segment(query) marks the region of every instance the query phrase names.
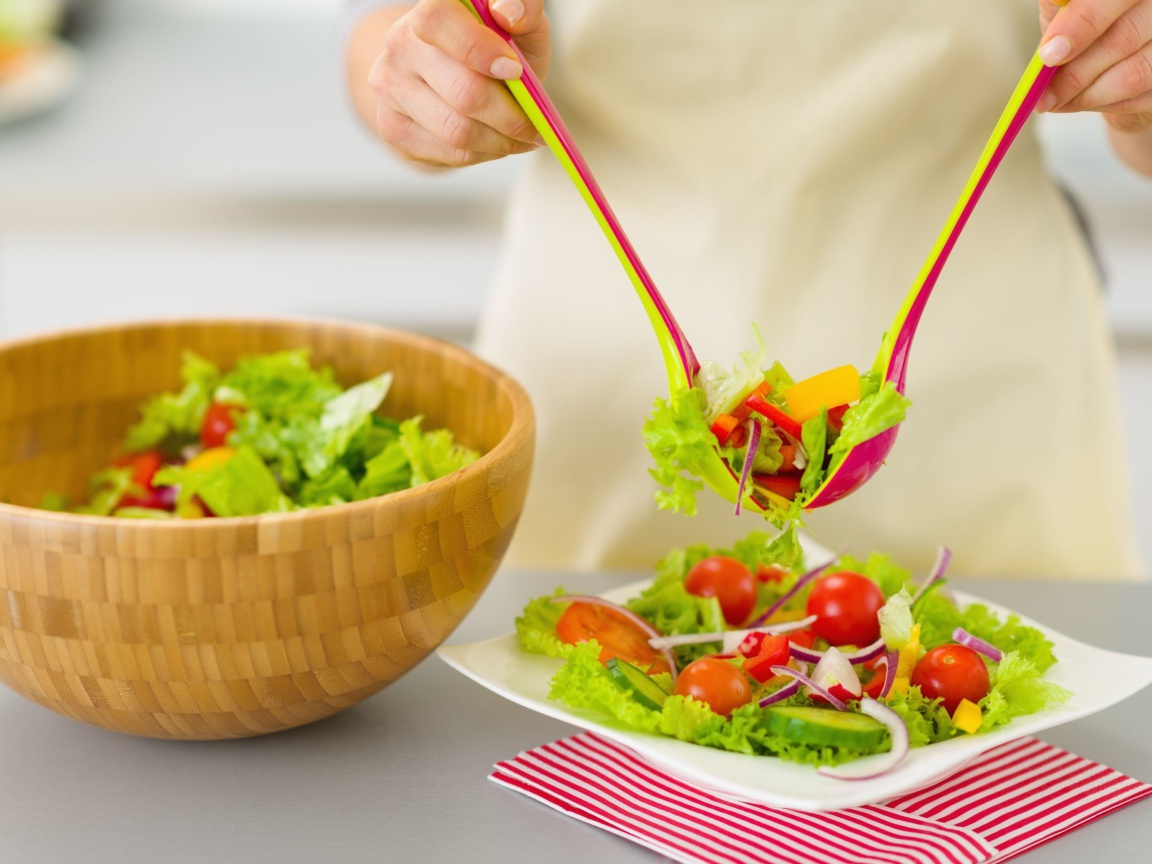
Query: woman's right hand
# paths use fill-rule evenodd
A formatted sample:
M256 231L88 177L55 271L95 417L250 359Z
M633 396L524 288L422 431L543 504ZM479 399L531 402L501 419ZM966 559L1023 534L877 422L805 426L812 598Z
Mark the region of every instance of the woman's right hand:
M453 167L475 164L537 149L543 142L502 81L519 78L523 69L507 42L486 27L461 0L421 0L408 10L385 7L366 17L352 36L349 55L354 100L366 122L373 123L378 137L403 159L430 166ZM543 80L550 60L549 26L541 0L489 0L493 16L512 36L537 75ZM357 57L373 59L366 80L357 81ZM367 64L366 59L360 62L360 73Z

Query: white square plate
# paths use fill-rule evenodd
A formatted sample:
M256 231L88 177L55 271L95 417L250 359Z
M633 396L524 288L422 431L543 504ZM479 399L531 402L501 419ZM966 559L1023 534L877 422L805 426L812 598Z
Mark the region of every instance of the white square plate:
M1092 714L1120 702L1152 683L1152 659L1117 653L1086 645L1020 616L1024 622L1042 630L1052 642L1059 662L1048 671L1049 679L1074 693L1065 704L1017 719L987 734L968 735L913 750L895 770L872 780L846 781L820 776L812 766L718 750L633 730L598 712L574 709L548 699L549 683L562 661L521 652L515 633L479 642L440 647L437 652L448 664L490 690L526 708L597 733L628 746L670 772L721 795L736 799L801 810L833 810L881 801L935 782L984 752L1006 742ZM630 598L648 583L644 580L615 590L603 596L618 603ZM1011 611L970 595L954 592L960 606L979 601L1005 617Z

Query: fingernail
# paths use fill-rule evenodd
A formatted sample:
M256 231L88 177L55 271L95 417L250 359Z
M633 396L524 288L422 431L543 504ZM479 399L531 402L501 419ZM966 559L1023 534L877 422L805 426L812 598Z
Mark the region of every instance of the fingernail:
M525 10L521 0L492 0L489 7L491 11L499 13L506 21L510 25L514 25L525 15Z
M1050 92L1046 92L1037 103L1035 111L1041 114L1049 111L1057 104L1057 97Z
M490 70L493 77L503 80L509 80L518 79L521 75L523 70L521 64L516 60L505 57L498 57L491 65Z
M1042 61L1048 66L1054 66L1060 64L1071 54L1072 46L1068 37L1060 35L1051 39L1039 48L1039 54Z

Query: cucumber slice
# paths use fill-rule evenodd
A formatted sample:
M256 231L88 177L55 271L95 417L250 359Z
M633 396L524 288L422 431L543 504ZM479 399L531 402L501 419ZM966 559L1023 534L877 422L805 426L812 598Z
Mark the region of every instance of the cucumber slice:
M644 707L657 711L661 710L669 694L640 668L618 658L611 658L606 662L606 667L616 684L629 693Z
M766 709L766 720L768 731L793 741L814 746L832 746L856 749L871 749L881 744L888 732L885 726L867 715L820 708L797 706L782 706Z

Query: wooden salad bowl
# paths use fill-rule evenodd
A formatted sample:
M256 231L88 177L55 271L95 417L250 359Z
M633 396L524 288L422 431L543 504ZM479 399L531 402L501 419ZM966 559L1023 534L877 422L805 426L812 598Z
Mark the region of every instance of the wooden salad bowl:
M25 697L66 716L115 731L167 739L226 739L280 731L330 716L376 693L416 665L452 632L484 591L511 540L528 488L534 449L534 414L527 395L515 381L458 347L420 336L369 326L326 322L225 320L140 324L64 333L0 345L0 589L0 680ZM485 454L470 466L431 483L371 500L293 513L241 518L159 521L84 516L31 509L49 489L82 499L89 474L108 463L145 397L178 387L182 352L190 349L227 368L240 356L310 346L314 363L330 365L346 387L391 369L396 375L382 412L399 419L422 414L427 428L449 428L460 442Z

